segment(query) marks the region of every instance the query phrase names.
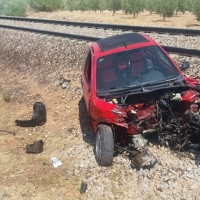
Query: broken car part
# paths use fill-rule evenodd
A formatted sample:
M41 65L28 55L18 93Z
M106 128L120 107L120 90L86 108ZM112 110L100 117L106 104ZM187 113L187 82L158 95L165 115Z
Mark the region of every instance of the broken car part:
M147 166L151 167L155 165L157 161L157 160L149 150L147 146L139 149L129 149L124 147L118 146L120 145L115 145L115 146L118 150L122 150L128 152L131 160L131 166L134 168L139 169L145 166Z
M139 151L135 154L131 154L131 166L137 169L141 168L145 166L149 166L151 167L155 165L157 161L157 160L152 154L147 147L140 149L140 151Z
M15 122L17 126L28 127L33 127L43 125L46 121L46 107L44 103L40 102L35 102L33 106L33 114L31 120L15 120Z
M83 181L82 181L80 189L80 193L82 193L86 192L87 188L87 183Z
M40 141L36 141L32 144L27 144L26 147L26 153L30 153L35 154L41 153L43 150L43 144L44 144L43 140L38 140Z
M15 136L15 132L4 130L0 130L0 132L4 132L12 134Z

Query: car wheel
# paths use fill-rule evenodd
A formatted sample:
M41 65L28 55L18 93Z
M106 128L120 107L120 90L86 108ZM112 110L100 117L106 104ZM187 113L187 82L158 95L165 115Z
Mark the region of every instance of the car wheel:
M109 166L111 165L113 160L114 146L114 142L113 133L111 129L108 125L100 124L97 129L95 145L95 155L97 162L100 166Z

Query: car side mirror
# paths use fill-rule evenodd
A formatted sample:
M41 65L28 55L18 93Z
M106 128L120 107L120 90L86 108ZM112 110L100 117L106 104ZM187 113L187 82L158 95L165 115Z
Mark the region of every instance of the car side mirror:
M184 62L180 68L181 71L184 71L190 67L190 63L186 61L184 61Z

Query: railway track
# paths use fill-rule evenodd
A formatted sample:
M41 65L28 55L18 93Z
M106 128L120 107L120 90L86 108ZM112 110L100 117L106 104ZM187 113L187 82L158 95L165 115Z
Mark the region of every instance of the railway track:
M32 18L14 17L6 16L0 16L0 19L8 20L23 21L29 22L42 23L57 24L71 26L87 27L98 28L109 29L120 30L129 31L140 32L138 31L147 32L153 32L165 34L167 33L171 34L180 35L178 34L193 36L200 36L200 30L194 29L173 28L157 27L136 26L125 25L107 24L93 23L77 22L67 21L61 20L63 21L57 20L42 19Z
M52 20L38 19L30 18L12 17L4 16L0 16L0 19L7 20L21 21L28 22L40 23L47 24L45 23L60 25L70 26L89 27L95 28L112 29L117 29L125 31L138 31L163 33L174 34L196 35L199 36L200 34L200 30L190 29L181 29L167 28L153 27L131 26L121 25L99 24L90 23L76 22L72 22L64 21ZM51 35L59 37L67 37L73 39L91 41L95 41L101 38L97 37L82 35L71 34L62 32L57 32L45 30L30 28L14 26L7 25L3 24L0 24L0 28L12 29L31 32L42 34ZM188 56L200 56L200 50L193 48L185 48L162 45L162 46L167 52L171 53L175 53Z

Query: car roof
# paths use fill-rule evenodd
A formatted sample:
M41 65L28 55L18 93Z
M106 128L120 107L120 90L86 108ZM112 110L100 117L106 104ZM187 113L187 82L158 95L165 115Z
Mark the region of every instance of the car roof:
M128 47L126 46L136 44L143 43L147 43L151 41L151 39L144 36L144 35L137 33L125 33L127 34L116 35L109 37L101 39L97 41L96 42L99 47L101 52L104 52L113 49L118 48L123 46Z

